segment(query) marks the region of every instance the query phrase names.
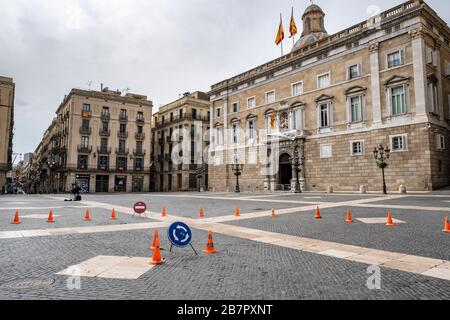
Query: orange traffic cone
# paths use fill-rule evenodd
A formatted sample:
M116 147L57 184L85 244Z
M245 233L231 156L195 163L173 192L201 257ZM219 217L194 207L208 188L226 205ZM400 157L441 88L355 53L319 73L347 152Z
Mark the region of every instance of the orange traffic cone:
M315 218L318 219L322 219L322 218L319 206L317 206L317 208Z
M12 224L17 225L21 224L20 218L19 216L19 212L17 209L12 223Z
M90 213L88 209L86 211L85 217L85 221L90 222L91 220Z
M156 230L155 233L152 246L150 249L151 250L156 250L156 248L160 248L159 234L158 230Z
M389 210L388 217L388 222L387 220L386 226L391 227L397 226L396 225L393 221L392 214Z
M236 217L240 217L240 212L239 208L236 208L235 215Z
M162 217L166 217L167 215L166 209L164 208L163 207L162 213Z
M157 246L154 251L154 252L151 262L150 260L150 264L155 265L160 265L165 263L165 261L162 257L161 255L161 251L159 246Z
M208 236L208 240L206 248L203 251L204 253L209 254L216 254L217 252L214 246L213 235L212 231L209 231Z
M272 208L272 218L275 218L276 217L276 213L275 208Z
M201 208L200 212L200 216L202 219L205 215L203 208Z
M346 221L348 223L352 223L353 221L350 209L348 209Z
M447 233L450 233L450 226L449 217L447 216L445 220L445 225L443 231L443 232Z
M55 222L54 219L52 210L51 209L49 214L48 221L46 222L50 223L54 223Z
M115 209L113 209L112 212L111 220L117 220L117 215L115 211Z

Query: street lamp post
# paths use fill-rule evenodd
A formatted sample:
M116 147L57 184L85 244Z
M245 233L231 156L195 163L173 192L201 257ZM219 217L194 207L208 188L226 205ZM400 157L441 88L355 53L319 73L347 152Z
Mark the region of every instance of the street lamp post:
M235 163L234 162L232 169L234 172L235 177L236 175L236 187L235 191L236 193L240 193L239 177L242 175L242 171L244 166L243 164L239 164L237 160L236 158Z
M301 168L304 164L304 160L305 160L304 156L299 157L298 151L298 147L296 147L294 151L294 155L290 159L291 164L296 174L296 180L295 193L302 193L301 187L300 184L300 179L299 175L302 169Z
M50 193L52 193L53 192L55 188L54 187L54 176L53 169L55 165L55 164L54 160L53 162L49 161L47 164L50 170L50 186L51 188Z
M384 148L381 144L378 148L374 148L373 155L374 153L374 158L376 161L378 167L382 170L383 186L383 193L387 195L387 189L385 177L385 170L388 166L387 160L391 159L390 158L391 151L390 151L389 147Z

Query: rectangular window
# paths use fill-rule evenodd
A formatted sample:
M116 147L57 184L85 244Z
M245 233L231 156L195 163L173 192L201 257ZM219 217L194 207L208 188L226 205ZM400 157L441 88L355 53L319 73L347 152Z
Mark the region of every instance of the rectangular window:
M403 64L404 63L403 60L404 51L403 50L399 50L399 51L394 52L387 55L387 58L388 68L391 68L399 66Z
M85 112L89 112L91 111L90 104L85 104L87 103L83 104L83 110L81 111Z
M81 138L81 146L84 148L88 148L89 144L89 137L84 136L82 137Z
M238 142L238 126L237 124L233 124L232 126L233 142L235 144L239 143Z
M120 133L121 134L125 134L126 132L126 124L120 124L120 129L119 127Z
M444 150L445 150L445 137L443 135L439 134L438 133L436 137L437 139L437 150L441 151Z
M349 80L359 78L361 76L360 71L360 65L353 65L349 67L348 74L348 78Z
M392 115L406 114L406 99L405 86L401 85L401 86L394 87L390 89L391 91L391 109Z
M325 128L330 127L330 105L328 104L324 104L320 105L320 126L321 128Z
M221 108L217 108L216 112L217 116L217 117L221 117Z
M99 169L102 170L107 170L109 166L109 157L107 156L100 156L98 157L98 161Z
M87 119L82 119L82 128L83 132L85 132L89 130L90 125L90 121Z
M298 109L294 111L294 129L297 130L303 130L303 111L302 109Z
M351 122L353 123L362 121L362 97L360 96L356 96L358 97L351 97L350 100L350 104Z
M248 108L252 108L256 107L256 100L253 96L252 98L248 98L247 102L247 106Z
M138 112L137 115L137 120L140 121L144 121L144 116L143 112Z
M108 139L104 138L103 139L102 137L100 146L102 151L103 151L107 150L108 146Z
M391 139L391 150L394 152L406 151L408 150L407 143L407 136L405 135L401 135L397 136L392 136Z
M105 121L103 122L102 123L102 132L108 132L109 130L109 123Z
M235 113L239 111L239 104L238 102L234 102L232 105L232 112Z
M363 141L352 141L351 144L351 155L363 155L364 153L364 145Z
M328 74L325 74L317 76L317 88L325 88L329 86L330 86L330 73L326 73Z
M248 123L248 130L249 128L248 136L250 140L253 140L255 137L255 122L254 120L250 120Z
M109 116L109 107L103 107L102 112L102 116Z
M126 151L125 150L126 144L126 140L119 140L119 150L122 152Z
M292 84L292 96L297 96L302 94L303 92L303 82L300 82Z
M117 160L117 170L121 171L125 171L127 168L127 158L125 157L118 157Z
M197 109L194 109L193 107L192 112L192 119L195 119L193 120L197 119Z
M437 85L434 83L430 83L428 87L429 92L429 96L431 107L431 112L435 114L437 114L439 113L438 106L438 100Z
M320 158L331 158L332 156L332 145L330 144L321 144L320 147Z
M88 167L88 156L86 155L79 155L78 158L78 169L87 169Z
M218 127L216 129L216 145L221 145L221 129L222 128Z
M143 150L143 145L142 141L137 141L136 144L136 149L137 153L142 154Z
M137 132L138 134L142 134L143 132L143 126L137 126Z
M135 158L135 170L139 171L143 170L143 159L141 158Z
M276 101L276 96L275 91L273 91L266 93L266 94L265 98L266 104L273 103Z

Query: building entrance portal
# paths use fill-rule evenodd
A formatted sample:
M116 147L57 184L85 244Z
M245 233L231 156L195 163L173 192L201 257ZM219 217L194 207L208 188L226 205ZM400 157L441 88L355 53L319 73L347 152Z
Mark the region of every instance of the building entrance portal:
M286 153L280 156L278 179L278 183L280 186L281 190L287 191L291 190L292 170L292 168L290 160L290 155Z

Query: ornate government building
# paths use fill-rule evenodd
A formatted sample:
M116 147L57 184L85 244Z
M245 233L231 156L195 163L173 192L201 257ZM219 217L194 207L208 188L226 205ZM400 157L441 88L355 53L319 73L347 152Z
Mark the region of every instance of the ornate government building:
M386 175L388 189L395 192L402 184L410 191L432 190L450 185L450 31L447 25L430 6L421 0L409 1L340 32L330 35L326 31L325 14L318 5L310 5L303 14L303 33L290 53L253 69L213 85L210 92L211 130L209 185L211 191L234 191L236 181L233 170L233 161L244 164L240 182L243 191L289 190L295 183L291 160L296 149L304 158L301 174L303 191L324 191L332 188L336 191L358 191L362 186L369 191L382 190L382 177L373 155L373 149L381 144L392 151ZM282 136L276 140L274 134Z

